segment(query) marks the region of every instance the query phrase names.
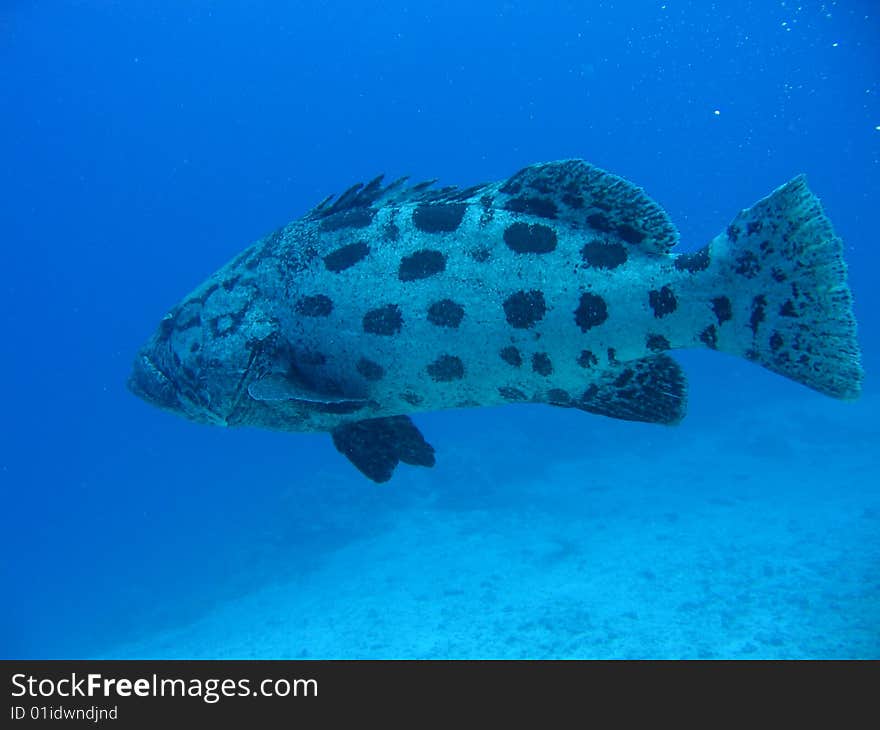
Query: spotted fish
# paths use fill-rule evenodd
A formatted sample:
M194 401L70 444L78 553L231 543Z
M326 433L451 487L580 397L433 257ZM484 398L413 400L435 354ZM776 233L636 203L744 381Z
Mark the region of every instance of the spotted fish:
M627 420L675 425L686 409L686 380L679 365L666 352L681 348L708 348L736 354L830 396L850 400L859 394L863 376L841 242L802 175L735 217L725 231L695 253L673 253L679 235L663 209L634 184L578 159L528 166L505 181L465 188L406 185L405 178L383 186L381 177L326 200L304 216L253 244L174 307L136 358L128 387L148 402L198 422L297 431L328 431L337 449L372 481L388 481L399 462L432 467L436 454L409 417L420 411L517 403L544 403Z

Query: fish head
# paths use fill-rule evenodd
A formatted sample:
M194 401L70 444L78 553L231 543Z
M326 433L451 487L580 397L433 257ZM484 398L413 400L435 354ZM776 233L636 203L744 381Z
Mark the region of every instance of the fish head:
M127 384L130 391L152 405L199 423L226 425L241 401L247 401L247 388L262 364L260 354L264 344L271 340L276 327L275 323L261 314L245 292L212 284L210 280L166 314L153 334L136 355Z

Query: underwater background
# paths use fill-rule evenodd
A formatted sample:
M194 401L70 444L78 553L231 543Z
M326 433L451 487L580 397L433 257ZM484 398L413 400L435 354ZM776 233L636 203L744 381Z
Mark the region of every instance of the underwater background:
M0 654L3 658L880 658L880 393L875 375L880 355L878 216L880 185L880 7L876 2L619 0L615 2L371 1L4 1L0 6L0 235L2 242L2 340ZM681 250L695 250L724 229L736 213L803 171L845 242L866 373L863 397L853 404L831 400L742 360L711 352L675 352L690 377L689 417L677 428L614 421L571 410L527 405L421 414L414 418L439 457L433 470L402 466L388 485L371 484L335 451L328 435L221 429L187 422L138 401L124 386L133 357L167 310L243 247L355 182L383 173L464 185L505 178L527 164L579 156L640 185L667 210L681 233Z

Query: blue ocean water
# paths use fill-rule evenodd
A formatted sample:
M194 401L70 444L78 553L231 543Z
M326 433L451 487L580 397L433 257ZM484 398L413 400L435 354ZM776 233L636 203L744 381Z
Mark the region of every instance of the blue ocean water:
M873 377L880 352L876 208L880 189L880 11L875 2L736 2L619 0L615 2L284 2L5 1L0 8L0 231L3 243L3 370L0 657L170 657L550 657L880 657L880 392ZM438 453L434 470L402 467L387 485L370 484L336 453L327 435L217 429L193 424L145 405L124 388L132 357L167 309L250 242L301 214L327 195L381 172L464 185L501 179L532 162L580 156L639 184L670 213L690 251L723 230L736 213L803 171L845 241L866 372L864 394L856 404L833 401L739 359L708 352L676 353L690 380L689 417L674 430L533 405L424 414L415 419Z

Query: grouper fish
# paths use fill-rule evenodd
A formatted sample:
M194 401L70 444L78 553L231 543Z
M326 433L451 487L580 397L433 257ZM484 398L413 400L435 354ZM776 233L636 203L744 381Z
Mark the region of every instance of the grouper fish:
M408 186L404 178L383 186L382 177L353 187L251 245L170 310L135 360L128 388L150 403L202 423L330 433L335 446L370 480L387 482L399 462L430 467L436 454L409 416L420 411L541 402L619 419L676 425L685 414L687 389L683 371L667 351L683 348L707 348L735 354L832 397L851 400L859 395L863 376L841 242L802 175L737 215L722 233L694 253L674 253L679 234L664 210L637 186L579 159L530 165L503 181L469 187L434 187L434 181Z

